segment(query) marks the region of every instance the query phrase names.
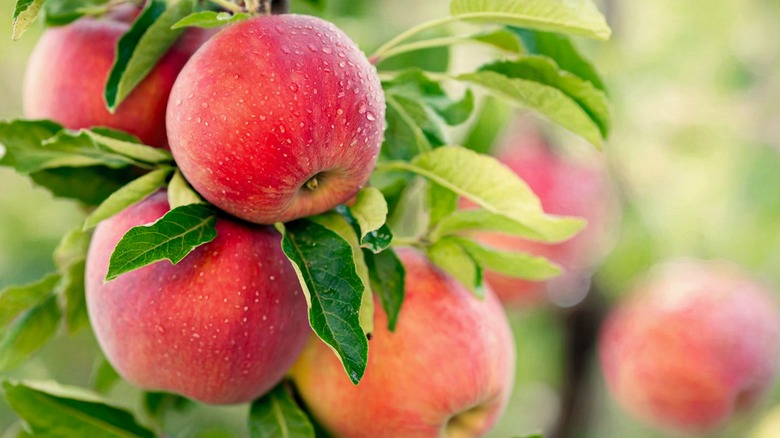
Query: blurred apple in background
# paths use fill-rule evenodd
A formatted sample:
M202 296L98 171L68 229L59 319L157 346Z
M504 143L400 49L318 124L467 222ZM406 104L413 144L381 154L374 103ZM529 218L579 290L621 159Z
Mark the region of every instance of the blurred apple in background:
M406 295L395 332L388 332L386 317L380 306L376 306L373 338L369 342L369 360L364 379L356 386L351 383L333 352L317 338L312 337L292 372L298 391L313 414L328 430L340 437L463 437L482 436L493 426L503 411L511 392L514 375L515 347L504 311L489 288L484 300L477 299L465 287L430 263L422 254L410 249L401 249L397 252L406 269Z
M772 385L777 369L780 346L780 317L772 292L729 264L687 260L670 262L660 267L626 299L611 311L602 329L599 350L602 369L611 393L624 408L639 418L660 429L699 433L712 431L726 424L734 414L750 409L761 395Z
M110 256L119 239L132 227L154 222L169 210L166 193L159 192L98 225L94 233L87 260L86 293L89 316L98 342L114 368L128 381L145 389L169 391L209 404L229 404L250 402L270 389L283 377L300 353L310 332L305 299L292 266L281 251L281 235L273 227L255 226L227 217L219 217L216 222L217 238L196 249L175 266L164 260L104 282Z

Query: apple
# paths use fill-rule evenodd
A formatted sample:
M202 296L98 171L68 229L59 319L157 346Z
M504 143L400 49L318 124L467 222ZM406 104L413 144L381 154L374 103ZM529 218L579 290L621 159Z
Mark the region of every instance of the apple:
M35 47L28 62L23 87L24 117L34 119L51 119L70 129L76 129L103 126L125 131L137 136L145 144L160 147L167 147L167 136L165 130L165 112L169 93L179 72L193 52L214 32L210 30L188 29L147 76L117 108L113 115L108 111L104 97L104 90L110 70L114 62L117 42L130 27L130 22L138 12L137 8L124 7L100 19L83 18L65 26L47 28Z
M144 389L170 391L208 404L228 404L248 402L268 391L284 376L303 348L309 333L306 302L293 268L280 249L281 235L272 227L248 224L226 217L218 217L216 224L218 235L213 241L196 249L175 266L163 260L104 283L110 256L117 242L129 228L156 221L169 210L166 193L160 191L97 226L88 253L86 273L86 296L90 320L98 341L108 360L126 380Z
M186 179L208 201L231 214L248 221L263 224L287 221L324 212L353 197L370 176L379 153L385 124L385 100L376 70L351 40L332 24L315 17L288 15L258 17L232 25L215 36L191 58L177 79L168 105L167 122L170 147Z
M521 177L538 196L546 213L581 217L587 220L588 226L573 238L560 243L550 244L492 232L477 232L475 238L485 245L503 250L525 252L548 258L564 268L564 273L553 279L540 282L521 279L486 270L485 278L505 306L517 308L539 303L548 299L559 305L573 305L580 301L588 291L593 270L607 251L610 241L610 231L616 227L616 216L615 195L604 165L596 157L591 160L566 158L555 153L536 127L521 122L515 124L514 129L494 152L495 157Z
M369 359L364 377L356 387L352 384L332 350L317 338L312 337L291 373L300 395L316 419L337 437L462 437L483 435L491 428L503 411L513 386L515 347L506 317L499 302L489 289L484 300L476 299L465 287L430 263L422 254L410 249L399 249L398 253L406 269L406 295L394 334L387 330L385 314L379 305L375 311L374 333L369 343Z
M780 346L780 315L769 290L729 264L686 260L672 262L661 267L623 302L613 309L602 327L599 352L602 367L610 392L624 408L641 419L662 429L701 433L709 432L721 426L735 413L748 410L771 385L777 369Z

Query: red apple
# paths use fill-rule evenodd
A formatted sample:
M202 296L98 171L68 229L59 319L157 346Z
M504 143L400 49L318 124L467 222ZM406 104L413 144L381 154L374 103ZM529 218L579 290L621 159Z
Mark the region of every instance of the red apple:
M777 368L780 345L780 317L770 291L730 265L697 261L680 261L664 266L635 290L630 297L613 310L602 329L600 344L600 360L610 391L622 406L638 417L661 428L691 432L708 432L724 424L733 414L750 408L761 394L770 387Z
M491 291L482 302L471 295L465 287L435 267L421 254L412 250L399 250L399 255L406 269L406 295L395 332L389 332L386 327L386 316L379 305L375 312L374 333L369 345L369 360L364 378L356 387L351 383L342 366L330 349L317 338L312 338L292 371L293 378L303 399L313 414L329 431L340 437L469 437L483 435L492 427L504 409L513 385L515 349L508 323L499 302Z
M116 244L129 228L155 221L169 210L166 193L157 193L99 225L94 234L88 256L86 275L86 294L90 320L99 343L109 361L125 379L144 389L170 391L209 404L225 404L249 402L267 391L281 379L298 356L309 334L306 303L295 272L280 248L281 235L271 227L259 227L224 217L218 218L216 224L218 235L215 240L196 249L177 265L162 261L122 275L112 281L104 282L110 256Z
M574 305L587 293L593 269L605 254L610 240L610 230L616 226L615 196L605 168L597 159L589 160L568 159L554 153L536 128L520 123L501 145L494 155L522 178L540 199L545 212L552 214L581 217L587 220L588 226L573 238L561 243L549 244L492 232L480 232L475 236L481 243L499 249L525 252L545 257L561 265L565 271L561 276L542 282L527 281L486 270L485 278L503 303L510 307L522 307L548 299L560 305Z
M233 25L219 33L191 58L175 83L168 106L167 119L170 146L177 162L188 181L205 199L231 214L251 222L270 224L324 212L351 198L368 179L378 157L385 123L384 98L376 70L350 39L333 25L318 18L298 15L280 15L255 18Z
M167 136L165 130L165 112L169 93L179 72L191 55L212 32L198 29L188 30L158 63L149 74L118 107L113 115L108 112L104 98L104 89L115 55L118 39L129 30L131 20L137 10L131 12L124 8L101 19L83 18L65 26L48 28L38 42L28 62L23 91L24 117L35 119L51 119L71 129L76 129L103 126L126 131L138 137L146 144L167 148Z

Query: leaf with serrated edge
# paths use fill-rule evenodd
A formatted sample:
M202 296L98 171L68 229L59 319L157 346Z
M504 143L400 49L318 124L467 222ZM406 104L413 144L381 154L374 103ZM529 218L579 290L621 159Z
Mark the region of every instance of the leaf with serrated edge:
M392 249L388 249L380 253L375 254L367 250L363 250L366 265L369 271L369 276L372 290L378 296L387 317L388 328L391 332L395 330L398 318L405 296L405 269L400 260Z
M599 127L602 137L606 138L610 128L610 112L606 95L592 83L560 68L551 58L535 55L521 57L513 61L502 61L482 66L479 71L491 71L499 73L512 79L520 79L529 80L555 88L561 91L577 103Z
M309 308L309 322L316 334L328 345L332 348L342 363L351 381L356 385L364 375L368 357L368 342L360 324L359 316L364 286L356 271L354 263L346 263L354 258L352 247L341 236L321 225L306 219L302 219L278 226L283 233L282 248L285 254L290 260L300 280Z
M453 191L449 190L434 182L429 181L428 185L427 200L428 208L430 217L429 220L429 227L435 226L438 222L447 217L457 210L458 204L458 196Z
M349 208L353 216L358 223L360 232L360 239L361 245L365 244L366 237L371 233L380 230L387 220L388 208L387 203L383 195L378 189L372 187L368 187L361 190L358 194L355 204Z
M177 169L168 186L168 201L171 208L175 208L180 206L194 204L205 204L205 201L189 184L178 169Z
M377 168L386 170L403 169L416 173L468 199L491 213L502 216L534 231L545 240L560 240L571 236L585 226L581 219L546 215L543 211L540 201L527 185L511 170L494 158L474 152L459 146L445 146L417 156L411 163L401 162L388 162L380 164Z
M360 324L365 334L370 334L373 330L373 317L374 313L373 302L373 295L371 290L368 270L354 229L345 218L335 213L328 213L308 218L334 232L344 239L352 248L353 256L356 272L363 285L362 294L362 299L359 314Z
M12 40L18 40L24 32L25 33L36 19L39 12L44 3L44 0L17 0L13 15L13 23Z
M450 14L464 20L489 23L497 23L541 30L574 34L604 40L610 37L611 31L604 17L591 0L451 0L450 7Z
M314 427L308 417L295 401L286 387L286 383L282 382L265 395L252 403L248 422L249 438L277 437L284 438L315 438Z
M98 397L80 388L72 388L47 382L11 382L7 381L2 384L3 391L10 407L23 419L35 435L45 436L55 430L66 430L72 436L96 438L153 438L154 434L138 424L130 413L122 409L106 404Z
M111 217L153 193L164 186L166 178L171 172L173 168L160 168L140 177L115 192L111 195L96 209L86 218L84 225L84 229L92 228L102 221Z
M213 240L217 234L215 227L216 215L211 208L197 204L193 204L172 209L157 221L150 225L137 226L131 229L124 235L115 248L110 258L106 282L111 280L122 274L145 266L166 259L175 265L197 247Z
M53 294L60 279L59 274L50 274L41 280L22 286L11 286L4 289L0 290L0 333L2 333L3 329L23 312L43 302L45 299Z
M443 239L426 248L428 256L433 263L441 269L449 274L480 298L484 297L483 273L481 268L470 255L462 247L452 240L448 239Z
M563 35L548 32L534 31L523 29L513 28L507 31L512 32L519 36L525 48L527 53L546 56L554 60L560 68L590 82L597 88L603 91L607 91L603 81L595 68L577 49L569 38Z
M246 13L238 13L232 14L227 12L205 11L199 11L186 16L175 23L170 29L178 29L188 27L214 28L244 20L251 18L253 15Z
M56 295L51 295L42 302L24 313L2 332L0 339L0 371L5 371L20 365L41 348L50 339L55 335L59 327L62 315L58 305Z
M171 29L171 26L192 12L194 8L194 2L190 0L182 0L173 4L167 10L165 2L158 0L152 0L133 23L129 31L122 36L117 44L117 55L106 83L105 98L109 111L114 112L121 103L148 74L181 34L184 29Z
M537 281L545 280L561 274L561 268L543 257L534 256L526 253L502 251L483 246L475 241L461 237L452 236L444 239L451 240L463 248L482 267L508 276Z
M458 75L456 79L480 86L493 94L537 111L556 123L588 141L599 149L603 147L601 131L598 125L576 101L562 91L554 87L530 80L511 78L499 73L491 71L482 71Z

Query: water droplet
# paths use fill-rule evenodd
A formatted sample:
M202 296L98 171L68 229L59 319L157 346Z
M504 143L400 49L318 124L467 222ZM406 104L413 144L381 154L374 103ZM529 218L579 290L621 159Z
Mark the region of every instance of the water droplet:
M292 83L290 86L291 91L296 92L299 90L299 86L295 83Z
M208 103L204 102L201 106L204 108L208 108Z
M177 107L179 105L181 105L182 101L181 99L177 99L176 102Z
M366 116L369 121L374 121L376 120L376 116L372 113L371 112L367 112Z

